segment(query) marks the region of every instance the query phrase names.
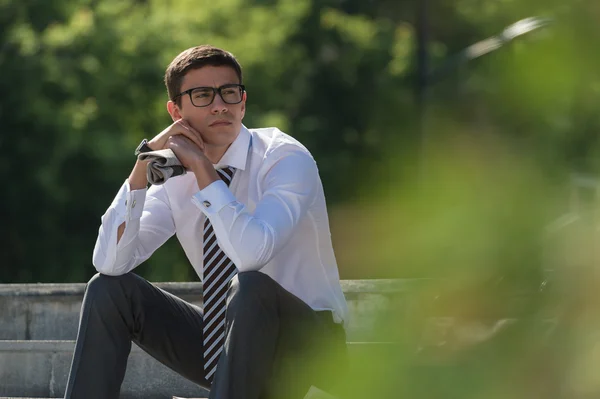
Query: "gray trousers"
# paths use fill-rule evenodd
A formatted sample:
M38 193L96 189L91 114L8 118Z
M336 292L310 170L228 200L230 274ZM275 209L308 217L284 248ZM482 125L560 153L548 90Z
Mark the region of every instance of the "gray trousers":
M125 372L132 341L156 359L188 379L210 390L210 399L302 399L311 385L327 390L334 390L335 379L341 375L345 366L346 354L345 332L341 325L333 323L331 312L316 312L269 277L261 272L243 272L234 277L228 291L226 318L226 339L212 386L205 378L203 366L203 320L202 309L162 290L133 273L117 276L95 275L87 285L82 307L79 329L65 399L105 399L118 398Z

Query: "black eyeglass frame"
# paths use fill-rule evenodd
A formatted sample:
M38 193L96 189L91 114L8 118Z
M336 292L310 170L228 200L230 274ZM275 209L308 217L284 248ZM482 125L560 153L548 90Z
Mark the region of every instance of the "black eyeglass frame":
M173 97L172 101L174 102L180 97L185 95L189 95L191 104L195 107L203 108L208 106L213 103L217 93L218 93L224 103L232 105L241 103L243 99L243 94L246 90L244 85L240 84L227 84L217 88L211 87L195 87L184 91ZM193 91L197 90L199 89L212 90L213 93L211 101L207 104L202 106L197 106L194 102L191 95ZM241 90L241 96L240 101L232 103L225 100L222 94L222 90L236 87Z

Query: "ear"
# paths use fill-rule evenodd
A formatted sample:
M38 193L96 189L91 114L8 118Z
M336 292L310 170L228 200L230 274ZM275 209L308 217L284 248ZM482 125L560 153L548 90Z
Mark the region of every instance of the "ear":
M174 122L178 120L183 119L181 113L177 104L172 101L168 101L167 104L167 109L171 117Z

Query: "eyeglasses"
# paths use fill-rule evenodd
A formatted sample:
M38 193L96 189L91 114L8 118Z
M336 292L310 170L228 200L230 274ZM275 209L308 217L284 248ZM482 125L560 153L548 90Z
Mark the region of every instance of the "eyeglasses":
M209 87L202 87L192 88L182 92L172 99L174 102L177 98L189 94L191 102L195 107L206 107L213 103L216 93L218 93L222 100L227 104L237 104L242 101L244 90L245 92L245 86L240 84L227 84L217 88Z

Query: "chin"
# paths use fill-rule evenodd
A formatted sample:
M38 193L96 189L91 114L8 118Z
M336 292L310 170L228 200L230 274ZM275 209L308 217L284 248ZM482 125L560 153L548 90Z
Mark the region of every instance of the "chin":
M205 134L205 142L212 145L216 146L220 146L229 145L236 139L240 129L237 129L233 126L229 126L217 126L211 129L209 134Z

